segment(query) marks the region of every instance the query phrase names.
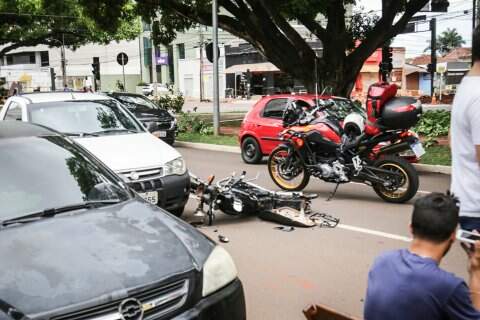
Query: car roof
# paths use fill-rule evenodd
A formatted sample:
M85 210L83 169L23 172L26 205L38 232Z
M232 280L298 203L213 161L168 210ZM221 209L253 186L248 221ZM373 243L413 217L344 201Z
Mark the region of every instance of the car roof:
M114 96L126 96L141 97L145 97L144 95L136 93L120 92L109 92L105 95L116 97Z
M59 134L45 127L25 122L19 121L0 121L0 141L3 139L14 138L27 137L48 136L57 135Z
M51 102L70 101L81 100L106 100L111 98L106 96L106 95L94 93L76 92L41 92L37 93L32 93L22 94L15 97L24 99L26 102L26 104L38 103Z

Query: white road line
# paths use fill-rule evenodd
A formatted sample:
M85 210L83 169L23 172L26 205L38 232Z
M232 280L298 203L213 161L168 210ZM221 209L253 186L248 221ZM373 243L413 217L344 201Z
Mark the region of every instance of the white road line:
M371 187L363 183L355 182L349 182L352 184L358 185L366 187L371 188ZM429 191L418 190L417 193L422 194L423 194L427 195L432 193L433 192Z
M374 230L358 227L342 224L337 225L337 227L341 229L358 232L377 236L399 241L410 242L411 238L403 236L392 234Z

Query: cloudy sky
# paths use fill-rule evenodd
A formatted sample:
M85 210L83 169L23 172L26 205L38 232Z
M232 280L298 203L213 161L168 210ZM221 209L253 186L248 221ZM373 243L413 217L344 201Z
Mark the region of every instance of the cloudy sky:
M456 28L466 42L465 47L471 47L472 17L472 10L473 0L449 0L450 4L448 14L440 13L426 14L437 16L437 32L438 34L448 28ZM394 42L394 46L406 47L407 57L417 56L423 54L424 49L429 45L430 36L430 32L419 32L417 33L401 35L397 36ZM365 10L372 10L379 15L381 12L381 0L357 0L357 7L361 6L365 8ZM428 24L423 24L418 26L421 30L428 30ZM464 14L463 10L469 10L468 14Z

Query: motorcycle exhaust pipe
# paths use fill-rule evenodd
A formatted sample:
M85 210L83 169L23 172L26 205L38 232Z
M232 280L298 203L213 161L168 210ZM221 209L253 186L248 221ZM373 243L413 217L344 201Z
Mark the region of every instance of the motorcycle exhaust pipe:
M392 144L394 145L389 145L384 147L379 150L379 155L386 154L394 154L402 152L407 150L410 149L410 143L408 142L401 142L403 143Z

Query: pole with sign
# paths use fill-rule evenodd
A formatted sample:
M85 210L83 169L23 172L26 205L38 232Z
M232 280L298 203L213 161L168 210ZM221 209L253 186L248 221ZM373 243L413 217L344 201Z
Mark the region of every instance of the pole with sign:
M117 62L122 66L123 84L124 91L125 91L126 85L125 74L124 67L128 62L128 56L124 53L122 52L117 55Z

